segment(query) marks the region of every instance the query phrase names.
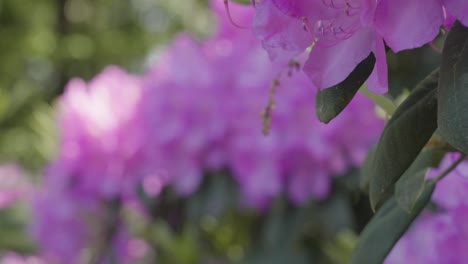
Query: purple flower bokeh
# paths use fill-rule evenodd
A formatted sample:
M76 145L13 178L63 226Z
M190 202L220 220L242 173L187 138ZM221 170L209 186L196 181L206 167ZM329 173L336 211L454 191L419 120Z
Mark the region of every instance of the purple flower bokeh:
M147 100L140 77L132 76L117 67L109 67L87 84L81 79L73 79L68 85L65 93L60 99L60 124L61 136L60 159L59 163L61 167L67 170L67 174L74 178L73 189L85 195L112 198L130 195L135 191L133 186L143 177L154 171L152 158L146 145L151 136L148 132L147 123L145 119L145 100Z
M145 96L141 78L131 75L116 67L109 67L91 81L87 83L79 79L74 79L67 85L66 90L59 101L59 122L61 141L58 158L50 165L46 171L42 189L38 191L33 204L34 216L32 231L39 243L43 254L52 263L81 263L89 261L82 253L85 248L91 249L91 257L102 263L109 263L105 259L100 260L100 254L110 255L115 254L121 263L131 263L124 245L131 237L119 235L125 233L125 227L119 221L118 213L122 203L136 199L137 187L142 178L154 173L151 150L146 147L147 141L151 138L143 118Z
M49 263L46 260L39 256L24 256L14 252L8 252L0 259L0 263L5 264L45 264Z

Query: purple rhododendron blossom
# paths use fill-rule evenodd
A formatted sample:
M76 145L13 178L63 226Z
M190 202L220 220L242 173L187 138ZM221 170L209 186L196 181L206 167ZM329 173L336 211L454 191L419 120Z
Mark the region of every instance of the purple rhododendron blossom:
M385 261L386 264L412 263L427 263L431 264L442 263L460 264L465 263L468 258L468 251L465 249L468 244L468 225L466 221L468 214L468 195L466 191L468 187L468 162L461 162L458 167L438 183L432 197L438 208L437 212L424 212L415 222L406 234L401 238ZM459 157L459 153L453 154L453 153L446 156L438 168L430 170L427 177L433 178L440 174L452 164Z
M32 226L32 233L39 243L40 254L51 263L68 263L72 264L87 263L97 263L108 264L113 263L112 259L118 259L119 263L133 263L134 257L129 246L132 240L127 231L125 226L119 223L119 217L113 212L111 203L104 200L77 195L66 188L59 190L50 187L38 194L33 204L35 221Z
M43 254L53 263L88 263L83 254L83 249L90 248L98 263L112 263L99 255L110 251L121 263L132 263L124 244L131 239L126 233L124 225L115 222L119 219L115 214L123 203L134 201L138 187L143 178L154 175L154 156L146 144L152 138L147 127L144 103L147 98L140 78L129 74L116 67L109 67L88 83L80 79L74 79L67 85L66 90L59 100L59 116L61 143L57 159L51 163L45 174L43 186L36 195L33 206L35 220L32 227L32 232L39 243Z
M65 193L56 191L49 187L47 193L39 194L33 204L34 220L32 227L32 233L40 245L40 249L43 255L54 263L62 263L68 261L68 263L79 263L78 259L81 251L85 248L90 236L89 231L91 229L86 226L86 212L91 214L96 211L86 207L86 205L71 197ZM87 206L95 207L92 200ZM54 191L58 193L50 193Z
M112 198L123 195L131 195L134 190L135 183L142 177L153 172L149 151L145 146L150 138L146 124L143 103L146 98L139 77L133 76L116 67L109 67L87 84L81 79L73 79L67 86L65 93L60 99L60 124L61 134L60 163L74 178L75 184L74 189L97 196Z
M287 61L301 53L311 46L309 57L303 69L317 88L321 89L330 87L344 80L360 62L373 52L376 58L376 65L367 82L370 89L375 92L382 93L387 92L388 78L384 41L395 52L403 50L417 48L431 41L437 36L442 25L449 25L452 16L468 26L468 1L458 0L350 0L263 0L255 7L255 17L252 27L263 46L269 53L271 59L281 62Z
M125 226L121 224L117 212L113 211L112 202L107 201L93 197L79 195L69 188L55 189L50 186L38 194L33 204L34 220L31 231L38 242L42 257L49 263L68 263L72 264L87 263L96 263L107 264L114 263L111 259L117 259L119 263L135 263L132 261L142 256L136 256L132 250L131 245L133 240L128 233Z

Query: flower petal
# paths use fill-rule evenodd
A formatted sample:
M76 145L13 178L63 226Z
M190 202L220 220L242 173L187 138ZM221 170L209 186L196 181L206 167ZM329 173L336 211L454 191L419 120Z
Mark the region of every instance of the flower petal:
M444 3L446 8L449 13L450 14L454 16L462 23L466 26L468 26L468 1L464 0L445 0Z
M376 37L375 41L375 45L373 51L376 58L376 63L373 71L367 80L367 84L370 90L373 92L381 94L388 92L388 69L385 48L382 37Z
M271 1L262 1L257 5L253 24L253 30L256 35L262 42L263 47L268 51L271 60L276 60L281 62L288 61L293 57L303 52L312 42L312 38L303 27L301 20L288 16L280 11Z
M338 11L325 5L323 0L270 0L280 11L289 16L298 18L302 18L306 17L314 20L325 19L329 18L334 15ZM268 1L262 1L265 2L270 2Z
M368 29L361 29L356 32L349 39L341 41L330 47L320 41L313 47L308 60L304 66L304 71L318 89L328 88L341 82L355 69L355 67L369 55L373 48L374 36L374 32Z
M440 28L444 21L442 6L439 0L382 0L377 7L375 15L375 26L377 30L394 52L420 47L425 44L431 41L438 35Z

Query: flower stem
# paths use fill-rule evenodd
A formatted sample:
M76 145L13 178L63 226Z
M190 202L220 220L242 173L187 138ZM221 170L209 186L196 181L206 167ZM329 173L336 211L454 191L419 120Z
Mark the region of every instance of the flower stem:
M397 107L390 99L382 95L380 95L373 93L369 91L366 85L363 85L360 90L363 94L371 100L378 106L384 110L388 116L391 116L395 111Z

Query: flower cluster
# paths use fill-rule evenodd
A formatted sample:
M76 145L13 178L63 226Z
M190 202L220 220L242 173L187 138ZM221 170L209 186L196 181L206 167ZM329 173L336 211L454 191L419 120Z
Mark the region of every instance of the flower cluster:
M419 47L433 40L438 34L442 25L450 25L456 18L468 26L468 2L464 0L310 0L262 0L256 6L255 17L252 28L273 60L284 61L304 52L307 48L312 47L303 69L316 87L320 89L330 87L344 80L360 62L364 60L372 52L376 58L376 65L367 83L372 91L382 93L387 92L388 80L385 43L395 52Z
M385 263L389 264L406 263L451 263L455 264L460 263L465 263L468 256L466 249L468 241L468 225L466 221L468 214L468 194L466 191L468 187L468 162L464 161L455 170L438 183L432 198L437 207L436 212L424 212L405 235L400 240L396 245L388 257ZM439 169L430 170L427 177L432 178L438 175L452 164L459 156L458 154L449 154L443 161Z
M133 186L140 178L153 172L154 165L151 161L152 157L145 146L150 135L145 118L144 108L146 97L141 78L130 75L116 67L110 67L87 84L79 79L72 80L68 85L65 93L60 99L60 113L61 147L59 157L60 168L70 177L75 177L73 189L88 196L96 196L112 199L116 197L127 197L134 192Z
M134 199L137 185L141 179L152 172L151 167L150 156L145 146L146 140L151 137L147 132L142 106L145 99L140 78L132 76L117 67L109 67L89 83L79 79L72 80L68 85L64 95L59 99L60 117L61 145L58 158L50 165L45 174L43 190L38 193L34 203L35 220L32 227L34 235L40 242L42 253L53 263L81 263L86 262L111 263L105 256L113 256L119 259L120 263L125 263L131 259L126 245L131 241L124 225L118 218L122 203ZM88 254L83 253L85 248L89 249Z

